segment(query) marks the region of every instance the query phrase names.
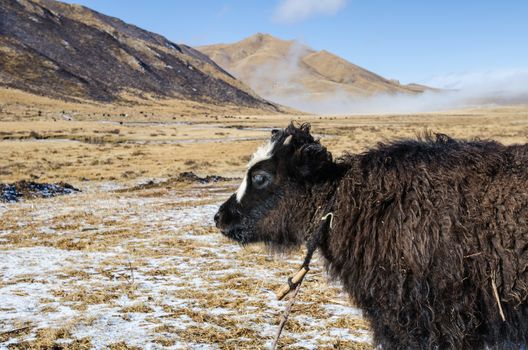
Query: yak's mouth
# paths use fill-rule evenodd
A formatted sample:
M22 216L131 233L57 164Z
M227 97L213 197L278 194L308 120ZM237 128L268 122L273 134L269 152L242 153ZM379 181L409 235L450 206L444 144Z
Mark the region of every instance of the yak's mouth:
M246 244L256 242L256 240L246 227L242 225L234 225L227 228L223 228L220 230L222 234L230 239L242 244Z

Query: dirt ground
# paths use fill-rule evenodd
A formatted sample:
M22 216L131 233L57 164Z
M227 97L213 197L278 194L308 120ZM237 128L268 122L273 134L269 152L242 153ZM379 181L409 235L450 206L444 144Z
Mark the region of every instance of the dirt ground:
M528 107L487 108L415 115L357 116L311 116L301 115L245 116L201 113L185 115L171 113L170 107L148 110L142 107L87 107L39 104L31 108L17 101L2 104L0 110L0 183L28 180L43 182L66 181L83 191L77 194L46 199L38 199L0 205L0 348L89 348L256 349L269 347L285 303L276 301L273 293L301 263L302 251L286 256L273 256L261 246L241 247L223 238L212 225L212 217L218 206L238 185L238 180L203 184L174 181L180 172L192 171L201 176L212 174L238 178L244 175L245 165L254 149L268 138L271 129L284 127L291 121L312 123L313 130L337 157L345 151L362 152L379 142L431 132L439 132L462 138L492 138L508 144L528 142ZM369 349L371 337L368 325L336 284L328 282L318 259L302 289L281 341L282 349ZM150 181L155 183L147 187L136 186Z

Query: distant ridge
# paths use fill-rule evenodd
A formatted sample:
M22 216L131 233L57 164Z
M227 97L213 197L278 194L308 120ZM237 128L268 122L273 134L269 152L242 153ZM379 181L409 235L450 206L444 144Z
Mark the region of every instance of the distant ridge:
M45 96L75 101L87 100L110 102L123 100L130 96L141 99L169 98L224 105L234 105L277 112L278 107L255 94L251 89L221 68L204 54L188 46L176 44L159 35L147 31L79 5L71 5L51 0L0 0L0 86L13 88Z
M267 34L259 33L233 44L221 44L197 47L201 51L206 54L223 68L251 87L260 95L266 98L285 98L302 94L309 95L314 98L323 97L339 92L358 97L365 97L380 93L389 94L417 94L431 89L425 86L416 84L402 85L396 80L387 79L354 64L340 57L325 50L317 51L294 40L282 40Z

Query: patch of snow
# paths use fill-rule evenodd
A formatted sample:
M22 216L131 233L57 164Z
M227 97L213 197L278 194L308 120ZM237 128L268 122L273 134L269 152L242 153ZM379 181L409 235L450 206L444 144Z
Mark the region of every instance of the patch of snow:
M112 343L123 341L130 345L143 347L148 337L148 331L145 327L146 323L145 318L151 315L149 314L132 313L128 315L129 319L124 320L118 309L109 309L103 306L95 305L91 305L85 313L89 314L97 315L97 319L89 325L76 327L75 336L79 338L87 337L91 337L92 346L97 349L105 348Z
M351 334L349 329L341 328L331 328L329 331L330 336L336 338L347 340L354 342L371 342L372 340L370 335L366 333L365 333L358 335Z
M0 217L3 216L4 213L8 211L8 205L3 203L0 203Z
M170 43L166 43L166 46L167 48L171 48L177 50L179 49L174 45Z
M48 235L56 233L56 230L50 227L46 226L41 226L39 229L40 233L44 234L48 234Z
M327 304L323 306L325 310L326 311L333 316L355 316L360 317L364 314L362 314L362 310L354 307L341 305L329 304Z
M76 251L69 251L47 247L32 247L28 248L20 248L13 250L6 251L4 250L0 251L0 275L3 281L8 281L22 275L47 275L63 268L71 263L66 260L69 258L77 258L80 260L88 258L88 253Z
M197 186L191 189L169 191L161 197L142 197L140 192L112 193L90 183L86 191L65 201L54 198L49 200L15 204L9 208L14 211L9 220L20 214L15 222L20 227L32 227L36 232L68 236L75 241L84 226L94 229L86 232L97 231L94 239L108 231L135 228L117 243L111 244L102 252L64 250L48 247L14 248L0 251L0 329L14 329L13 324L28 322L34 327L58 327L72 324L72 338L90 337L94 349L106 348L112 343L123 341L130 345L155 349L161 346L154 341L162 335L174 341L173 349L219 349L219 344L199 344L207 340L193 339L192 343L180 341L176 334L159 331L158 326L165 325L181 331L189 327L211 327L223 332L225 328L213 321L197 323L186 312L192 312L210 315L211 319L232 318L240 325L254 330L264 339L272 339L276 330L274 321L284 308L286 301L277 301L273 289L257 287L253 296L235 288L222 295L230 301L246 300L250 305L241 304L238 309L218 303L216 307L207 307L204 300L193 296L182 297L182 292L194 290L212 295L225 287L225 277L232 275L242 280L256 276L264 280L283 278L284 271L275 268L265 269L237 262L237 255L244 248L228 241L219 234L200 229L194 232L193 227L211 227L220 201L226 198L230 186ZM132 283L134 287L131 293L120 291L116 297L99 304L88 304L82 312L76 308L82 301L64 301L56 292L74 293L78 289L90 291L104 286L120 288ZM334 340L328 332L321 336L320 330L289 334L300 348L314 349L318 344ZM339 315L360 316L357 308L330 304L323 307L332 315L329 320ZM348 339L369 339L369 332L350 332L336 327L332 332ZM145 303L152 312L124 312L122 308ZM309 325L317 322L313 315L294 315L297 321ZM28 340L35 336L36 328L30 334L10 341ZM283 261L293 267L298 265L298 259L291 258ZM84 272L82 277L69 273L72 269ZM254 315L259 315L268 321L255 321ZM64 229L57 225L57 217L64 223ZM141 250L146 247L145 255L132 253ZM258 253L262 259L269 255L264 253ZM80 228L70 229L71 224Z
M54 300L53 291L58 289L63 290L68 289L64 286L67 281L61 278L61 270L74 266L85 272L90 272L93 266L97 266L105 259L113 255L108 253L100 253L69 251L47 247L32 247L0 251L0 278L4 285L0 290L0 296L2 312L0 314L0 328L7 328L14 323L23 322L28 322L36 327L52 327L64 323L78 315L78 311L73 310L64 304L46 303L57 311L42 312L41 308L45 305L40 301L44 299Z
M229 309L218 307L214 308L209 311L209 314L214 315L223 315L232 314L233 312L234 311Z

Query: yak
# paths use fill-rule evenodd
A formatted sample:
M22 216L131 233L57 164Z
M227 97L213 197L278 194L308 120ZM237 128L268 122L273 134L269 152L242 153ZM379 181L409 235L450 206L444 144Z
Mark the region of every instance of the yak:
M490 140L457 140L442 134L428 134L415 138L382 143L361 154L346 153L335 160L323 145L310 134L310 124L290 125L282 130L274 130L268 143L259 148L249 162L247 172L237 191L219 209L214 219L222 234L242 244L262 242L277 250L292 249L307 243L325 215L332 212L333 222L315 244L332 279L338 280L372 326L374 345L386 349L525 349L528 336L528 145L506 145Z

